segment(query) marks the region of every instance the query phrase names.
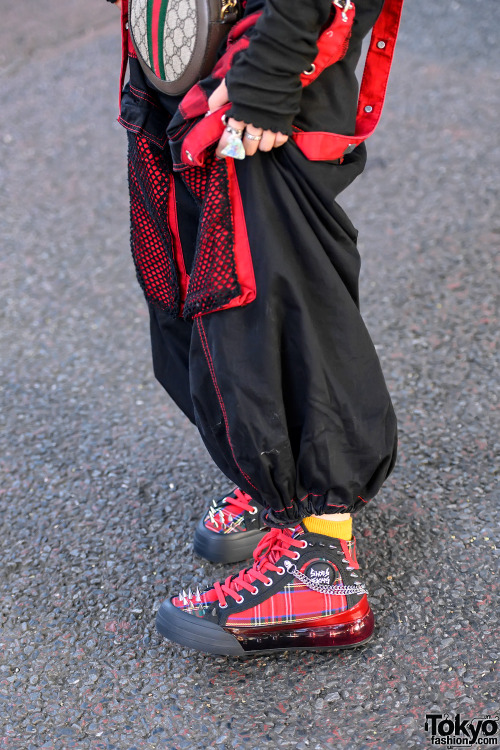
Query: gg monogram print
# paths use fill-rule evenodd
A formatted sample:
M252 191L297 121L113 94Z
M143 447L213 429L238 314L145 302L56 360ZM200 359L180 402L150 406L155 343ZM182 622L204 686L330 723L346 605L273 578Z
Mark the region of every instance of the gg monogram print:
M195 0L139 0L132 0L130 7L130 24L135 45L139 55L143 58L159 78L167 82L177 81L184 72L192 57L195 48L197 27L197 4Z

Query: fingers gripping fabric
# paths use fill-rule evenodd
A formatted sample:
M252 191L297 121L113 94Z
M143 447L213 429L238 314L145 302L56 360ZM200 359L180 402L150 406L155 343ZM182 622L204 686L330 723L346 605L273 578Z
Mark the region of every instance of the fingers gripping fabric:
M147 298L151 303L175 317L179 315L180 299L176 268L174 261L172 236L166 220L170 185L168 165L165 160L164 152L143 136L128 131L129 153L129 175L131 226L131 248L138 280Z
M182 172L182 177L195 196L202 204L197 248L183 313L184 318L191 319L197 314L219 309L240 294L241 290L237 275L234 253L234 228L230 201L227 168L225 160L219 160L212 157L212 162L206 169L192 168Z

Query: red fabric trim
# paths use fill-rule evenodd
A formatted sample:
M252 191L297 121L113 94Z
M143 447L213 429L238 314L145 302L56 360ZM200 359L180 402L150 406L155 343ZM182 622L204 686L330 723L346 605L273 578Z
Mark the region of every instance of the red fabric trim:
M122 0L121 13L121 31L122 53L120 74L119 93L119 113L121 110L121 103L122 93L128 61L129 44L130 44L128 29L128 0Z
M349 10L343 12L337 7L335 7L335 14L332 23L322 32L317 41L318 53L314 61L314 71L310 74L303 73L300 77L303 87L306 87L316 80L323 71L327 67L342 59L346 53L355 15L355 7L353 3ZM344 15L348 17L344 21Z
M359 569L359 565L356 556L355 543L349 542L344 540L340 540L340 541L345 558L347 559L350 565L356 569Z
M234 244L234 257L239 285L242 293L226 304L208 313L201 313L201 315L248 304L256 299L256 283L245 218L236 172L233 158L226 159L228 173L229 193L233 222Z
M182 316L182 308L186 299L187 289L189 282L189 276L186 271L180 236L178 227L176 199L175 194L175 184L173 175L169 175L170 186L168 196L168 224L172 238L172 246L177 272L179 287L181 308L180 313Z
M214 67L212 74L214 78L221 79L224 77L230 68L234 57L236 53L247 48L250 43L250 38L244 37L239 39L230 46Z
M382 112L400 19L403 4L403 0L386 0L383 9L372 31L371 39L362 79L357 113L356 130L354 135L342 135L329 132L315 131L308 132L296 131L291 136L306 157L312 160L326 160L331 161L341 158L349 147L356 146L365 140L374 132ZM228 104L200 120L186 137L183 145L182 162L190 166L203 166L205 162L204 151L220 138L224 127L219 117L232 106ZM333 44L326 41L318 67L324 70L327 46L332 52ZM219 62L222 72L229 57L229 49ZM376 46L381 42L385 43L383 49ZM367 106L372 108L370 112L364 111ZM260 14L252 14L246 21ZM191 154L192 159L187 158L186 151ZM236 32L237 24L231 32ZM204 114L206 107L199 115Z
M221 120L221 116L230 109L231 103L227 104L202 118L191 130L186 136L183 141L182 152L182 162L187 165L192 166L205 166L206 152L209 147L220 139L224 129L224 125Z
M251 28L262 14L262 10L241 18L232 28L228 35L228 45L233 43L235 39L241 36L250 28Z
M239 38L257 19L262 13L255 13L235 24L228 36L228 46L226 51L216 64L210 76L221 81L231 66L234 55L238 52L247 48L250 42L249 38ZM208 97L206 91L197 83L186 93L179 106L179 110L185 119L191 119L206 115L208 108ZM200 166L204 164L204 158L200 161L184 160L190 166L196 165ZM230 107L229 103L224 110L219 109L219 116ZM219 133L222 134L223 127L221 124ZM210 137L211 130L206 130ZM202 151L208 146L204 145ZM193 146L194 152L198 150Z
M137 59L137 54L135 49L133 45L132 37L130 32L129 30L128 37L128 56Z
M191 87L182 100L179 106L179 110L184 118L189 119L200 116L205 114L208 108L208 98L204 89L197 83Z
M300 149L306 156L309 160L323 160L332 161L341 158L348 147L352 145L358 145L365 139L352 136L347 136L334 134L330 132L314 131L305 132L301 131L292 133L292 138Z
M352 607L341 612L328 616L309 619L305 618L276 625L252 626L237 626L238 617L250 610L246 610L242 613L236 613L228 617L226 624L225 629L232 633L236 632L240 636L270 632L281 632L285 629L290 630L318 627L324 627L356 622L366 616L370 610L367 596L364 594L360 601ZM345 596L339 597L345 601ZM293 592L291 598L293 603Z
M247 48L250 42L249 38L239 38L257 19L262 14L256 13L239 21L231 30L228 36L228 46L226 51L216 64L210 76L217 79L222 79L230 68L234 55L243 49ZM185 119L190 119L204 115L207 111L208 107L208 95L198 82L186 93L179 106L179 110Z
M347 136L324 132L296 132L291 136L309 160L333 160L341 157L348 146L358 145L372 135L378 124L382 112L399 26L403 3L403 0L385 0L383 9L373 29L364 68L358 103L355 135ZM383 49L378 47L378 43L384 43ZM365 111L368 106L371 111Z
M369 48L365 64L358 105L358 117L356 131L356 135L367 137L372 134L379 120L384 101L402 12L403 0L385 0L383 9L372 31ZM374 108L370 113L365 113L364 108L368 105ZM381 49L377 45L382 42L386 45Z

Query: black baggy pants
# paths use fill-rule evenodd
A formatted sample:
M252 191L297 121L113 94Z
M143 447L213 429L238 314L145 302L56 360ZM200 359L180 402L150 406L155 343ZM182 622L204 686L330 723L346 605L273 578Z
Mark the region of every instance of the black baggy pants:
M311 514L356 512L374 497L395 464L397 437L395 416L374 346L363 322L358 305L359 256L356 245L356 231L335 199L364 168L365 147L358 147L341 165L307 160L292 141L268 153L262 152L235 164L256 281L257 297L251 304L197 316L192 322L172 318L150 304L152 350L155 376L189 419L196 424L212 459L228 478L267 508L269 523L288 525ZM175 172L178 227L188 272L195 253L199 208Z

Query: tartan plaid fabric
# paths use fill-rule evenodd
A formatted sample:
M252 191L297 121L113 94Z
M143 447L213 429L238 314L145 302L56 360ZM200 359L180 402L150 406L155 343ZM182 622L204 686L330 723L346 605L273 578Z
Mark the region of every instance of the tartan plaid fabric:
M348 601L345 593L322 593L321 588L345 585L347 579L343 570L345 565L346 572L360 569L356 557L355 540L345 541L309 534L301 523L296 528L281 532L281 538L274 547L272 538L268 549L264 543L261 551L256 551L254 567L258 569L263 559L276 570L275 565L283 565L283 544L287 544L286 539L310 539L308 546L320 545L316 555L307 554L297 565L301 574L311 581L311 586L296 578L284 578L282 587L277 592L275 586L267 598L260 596L254 605L250 595L246 597L248 607L235 612L229 612L226 621L226 627L243 628L284 625L288 623L304 623L321 620L348 610ZM172 600L175 607L202 618L220 602L216 589L212 588L203 593L183 592ZM240 594L248 594L243 589L237 588ZM296 546L290 549L297 555ZM313 588L318 583L320 591ZM234 599L229 598L230 603L234 603Z
M211 589L206 592L200 593L193 595L191 591L181 593L177 596L172 598L172 603L180 609L198 617L204 617L217 601L217 596L214 589Z
M292 581L284 585L283 589L259 604L244 611L228 616L227 625L248 627L252 626L273 625L319 619L344 611L347 607L346 597L342 595L321 594L296 581ZM199 617L204 617L218 599L213 588L196 596L190 592L183 597L174 597L173 604L184 611ZM319 558L302 565L301 573L314 562L325 562L331 565L331 561ZM332 584L338 584L342 582L340 573L336 568L336 574Z
M244 512L232 505L229 504L211 513L209 509L206 515L204 521L206 528L214 532L226 534L241 531L246 531Z
M204 524L206 528L216 533L227 534L246 531L247 527L245 521L245 510L251 510L255 511L255 507L251 505L252 499L249 495L238 488L236 488L232 493L218 500L214 501L208 510L204 518Z
M316 620L347 610L346 596L321 594L298 582L292 581L284 586L282 590L260 604L245 611L230 615L227 620L227 625L244 627L270 625L278 625L287 623L306 622L310 620ZM336 579L337 583L341 582L340 576Z
M302 523L295 528L273 528L263 537L254 550L254 564L220 581L204 593L181 592L178 597L167 599L158 610L156 622L159 633L172 641L203 652L236 656L286 650L351 648L367 643L374 633L374 617L368 601L366 589L359 579L354 539L348 542L307 530Z

